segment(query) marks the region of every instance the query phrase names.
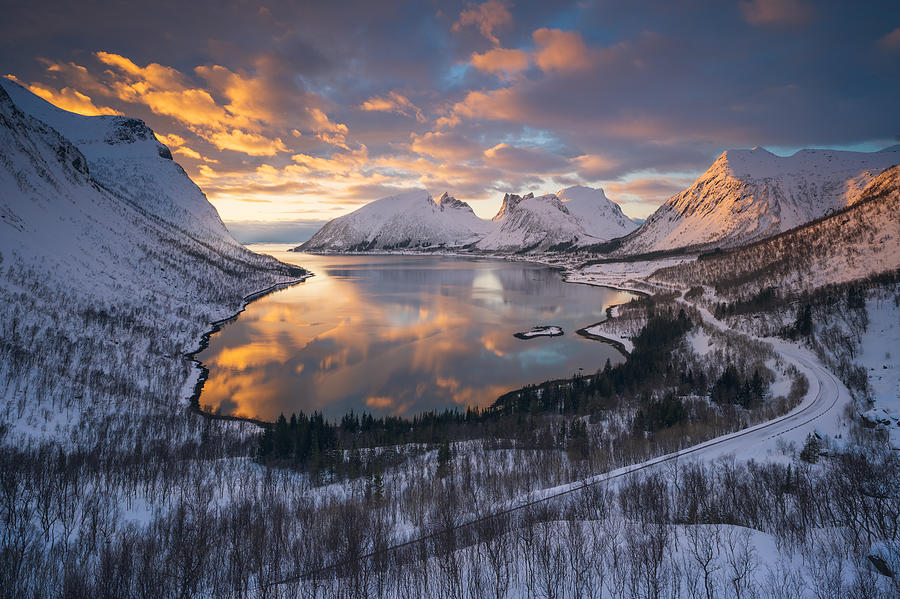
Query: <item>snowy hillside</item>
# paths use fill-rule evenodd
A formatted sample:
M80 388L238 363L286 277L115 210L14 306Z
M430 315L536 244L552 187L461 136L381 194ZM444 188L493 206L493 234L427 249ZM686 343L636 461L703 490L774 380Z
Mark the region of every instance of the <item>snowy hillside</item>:
M867 187L854 197L854 204L848 208L780 235L729 251L658 271L651 278L658 281L674 282L684 285L712 285L736 295L749 294L770 286L776 286L783 290L806 291L822 285L841 283L900 268L900 165L885 171L870 182Z
M50 126L75 146L85 158L93 180L108 190L120 195L128 201L194 235L211 240L222 240L234 244L214 208L199 189L172 158L169 149L157 140L152 131L141 120L120 116L83 116L62 110L46 102L8 79L0 78L0 84L20 110Z
M6 409L6 424L19 434L56 437L72 443L97 442L97 432L83 429L84 438L73 432L102 413L108 427L137 431L140 427L107 418L113 413L135 409L148 416L157 408L170 413L183 397L178 397L190 374L178 356L195 345L210 321L223 318L240 308L242 297L271 285L296 279L303 271L248 251L229 237L216 212L141 121L119 117L82 117L54 109L6 80L0 88L0 265L3 275L0 279L0 408ZM77 144L43 121L28 115L34 112L75 136Z
M490 228L490 224L476 216L469 205L444 193L436 203L426 190L413 190L374 201L351 213L330 221L309 240L296 249L303 251L360 251L378 249L388 249L442 247L455 248L475 242Z
M402 249L406 250L471 249L493 252L505 252L541 249L560 244L588 245L624 235L636 227L622 212L618 205L608 200L602 190L583 187L572 187L559 192L542 196L506 194L498 214L490 222L478 218L467 204L444 193L436 203L425 190L415 190L377 200L349 214L330 221L308 241L296 249L303 251L357 251Z
M577 243L586 237L583 226L578 220L554 194L548 194L535 197L529 193L523 197L507 194L499 212L494 218L495 228L477 243L479 250L509 252L545 249L552 245L563 243Z
M801 150L789 157L780 157L762 148L725 151L691 187L670 199L651 216L640 229L627 238L617 253L621 255L699 245L734 246L782 232L853 204L869 182L887 168L900 163L900 145L872 153L827 150Z
M476 245L479 250L502 252L546 250L560 245L581 246L598 243L627 234L637 227L621 211L618 205L608 200L602 190L576 186L555 193L535 197L531 194L520 196L507 194L493 221L497 227Z
M572 186L557 192L556 196L561 200L570 213L580 221L587 235L605 241L625 235L636 229L637 225L633 220L624 215L619 205L609 200L601 188L596 189L583 186Z

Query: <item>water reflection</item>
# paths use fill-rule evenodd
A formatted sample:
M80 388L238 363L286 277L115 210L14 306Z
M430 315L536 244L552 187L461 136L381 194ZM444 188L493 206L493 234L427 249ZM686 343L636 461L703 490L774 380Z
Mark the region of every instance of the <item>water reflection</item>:
M573 331L603 318L606 306L628 300L628 293L563 283L559 273L543 266L490 260L393 256L316 256L283 252L257 248L312 270L317 275L304 283L261 298L213 338L200 358L211 371L200 403L226 413L272 419L280 413L319 410L334 418L352 409L378 413L407 414L453 406L488 405L502 393L526 384L570 375L579 370L596 371L609 357L615 363L622 358L611 346L577 337ZM538 324L556 324L567 332L563 337L518 340L511 334Z

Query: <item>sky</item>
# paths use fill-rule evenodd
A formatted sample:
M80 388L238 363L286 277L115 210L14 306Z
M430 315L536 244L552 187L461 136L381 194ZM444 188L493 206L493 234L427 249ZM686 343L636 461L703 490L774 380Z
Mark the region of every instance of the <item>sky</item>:
M0 33L0 72L60 107L84 114L124 114L144 119L209 198L236 237L244 241L300 241L326 221L405 188L426 188L436 197L445 191L469 203L480 217L492 217L505 193L549 193L576 183L602 188L631 217L645 217L672 195L686 188L724 149L762 146L785 155L805 146L874 150L900 142L900 5L895 0L862 2L794 0L683 0L592 2L490 0L486 2L266 2L206 0L135 3L86 0L79 3L5 0Z

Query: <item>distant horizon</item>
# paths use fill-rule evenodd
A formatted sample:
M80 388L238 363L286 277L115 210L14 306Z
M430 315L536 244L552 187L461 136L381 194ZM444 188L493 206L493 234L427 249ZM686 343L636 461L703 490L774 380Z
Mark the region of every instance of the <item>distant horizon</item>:
M319 220L300 219L296 221L224 221L229 230L237 241L246 245L258 243L302 243L308 240L325 224L333 219ZM788 157L804 150L821 150L846 151L867 153L878 152L900 146L896 143L874 147L870 146L832 147L772 148L757 145L752 148L729 148L722 151L743 150L750 150L759 147L780 157ZM640 226L659 206L653 208L643 216L632 216L625 207L614 198L607 195L608 199L620 205L624 214ZM345 214L349 213L380 199L409 190L410 189L397 189L393 193L370 200L349 210ZM497 207L490 216L476 215L483 219L488 220L499 210L502 200L498 195L496 202ZM433 198L437 198L442 192L427 191ZM535 195L557 192L529 191ZM522 195L530 192L504 192ZM444 190L452 196L452 190ZM593 189L604 189L599 186ZM338 218L344 215L338 215L333 218Z

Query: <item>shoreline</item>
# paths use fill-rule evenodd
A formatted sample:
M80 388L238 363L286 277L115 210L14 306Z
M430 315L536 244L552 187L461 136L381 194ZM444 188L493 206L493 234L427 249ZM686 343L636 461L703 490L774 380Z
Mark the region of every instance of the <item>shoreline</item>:
M612 310L623 304L617 304L607 307L607 319L586 326L576 331L576 334L585 338L606 343L612 346L625 356L627 359L631 354L622 342L608 337L589 332L588 329L604 323L614 318L612 314Z
M201 335L197 349L183 354L183 358L191 362L193 367L198 372L192 388L191 394L188 398L188 412L197 414L203 417L215 420L245 422L251 423L261 428L268 426L269 422L257 418L220 414L204 411L198 401L209 375L209 369L195 356L207 349L212 335L221 331L225 325L237 319L246 309L249 304L256 300L275 292L304 282L315 274L308 271L307 275L297 279L274 284L264 289L248 294L242 298L240 309L231 316L209 323L210 328Z
M263 429L273 423L258 418L212 413L203 410L199 400L209 375L209 370L196 356L207 348L212 335L221 331L224 326L238 318L250 303L272 293L304 282L315 274L308 271L308 275L295 280L278 283L243 297L240 309L228 317L209 323L210 328L202 334L197 349L183 354L198 372L188 399L187 411L205 418L214 420L251 423ZM650 293L641 290L618 287L609 284L570 280L567 275L573 267L545 262L520 256L506 255L476 255L465 253L435 253L379 251L367 252L325 252L295 251L291 249L286 251L300 254L305 253L322 256L364 256L368 255L389 256L414 256L498 260L510 262L526 262L559 271L564 283L576 283L649 297ZM622 343L616 340L587 332L588 328L607 321L612 318L611 311L623 304L616 304L606 307L607 319L586 326L577 330L576 334L584 338L608 344L627 358L630 354ZM550 383L558 379L550 379L539 384Z

